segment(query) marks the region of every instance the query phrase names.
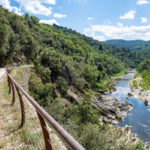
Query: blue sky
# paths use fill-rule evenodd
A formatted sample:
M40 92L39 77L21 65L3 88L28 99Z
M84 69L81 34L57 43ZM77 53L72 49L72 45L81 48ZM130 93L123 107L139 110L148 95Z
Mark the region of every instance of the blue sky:
M10 10L15 12L20 15L26 12L30 14L38 17L42 23L51 24L55 23L56 24L74 29L81 33L83 33L98 40L102 41L110 39L119 39L134 40L138 39L145 40L150 40L150 0L0 0L0 5Z

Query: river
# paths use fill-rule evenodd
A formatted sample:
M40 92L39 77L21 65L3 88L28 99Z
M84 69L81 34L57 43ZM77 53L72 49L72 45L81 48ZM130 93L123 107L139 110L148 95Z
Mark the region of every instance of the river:
M145 106L144 101L130 97L129 96L128 101L131 102L134 106L132 110L131 110L122 122L118 124L118 126L123 127L126 125L132 126L132 132L137 134L138 137L144 141L150 143L150 112L147 111L147 109L150 109L150 106ZM136 73L128 73L120 80L116 83L116 88L117 90L111 94L108 95L119 99L122 101L126 100L128 96L128 94L131 90L129 84L129 82L135 74Z

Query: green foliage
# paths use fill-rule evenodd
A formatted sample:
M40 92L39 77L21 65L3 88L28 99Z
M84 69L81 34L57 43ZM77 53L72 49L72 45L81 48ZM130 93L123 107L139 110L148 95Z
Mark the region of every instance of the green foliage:
M99 74L99 72L96 66L92 67L94 66L87 64L86 66L85 64L84 74L85 80L86 80L88 84L87 83L87 87L95 87L95 85L97 81Z
M71 81L71 85L72 84L77 88L79 89L84 87L86 82L85 78L84 77L84 70L85 64L83 62L79 62L81 63L75 61L71 58L70 60L70 58L66 60L66 63L68 67L68 74L70 74Z
M144 90L149 90L150 88L150 69L143 71L141 75L142 77L142 81L140 85L143 89Z
M142 62L141 62L137 68L137 71L140 73L138 75L142 77L142 81L140 83L141 88L142 86L142 90L149 90L150 88L150 59L148 58L146 59Z
M134 145L126 146L123 144L117 149L120 150L120 149L123 150L145 150L144 146L144 142L142 141L138 141L138 143Z
M97 88L99 92L107 91L111 82L111 80L110 79L107 79L103 80L103 82L97 83Z
M138 84L136 80L133 80L133 88L134 86L137 90L138 87Z
M10 13L6 10L1 7L0 8L0 30L1 34L0 32L1 37L0 56L1 56L0 65L6 65L6 63L9 63L14 61L17 62L22 61L20 62L27 61L29 58L28 63L31 58L32 61L35 56L35 51L38 50L37 44L32 34L31 30L27 24L27 21L23 18L25 17L17 16L16 14L12 13ZM26 58L23 57L26 56Z
M142 62L141 62L137 68L138 72L140 72L140 73L146 70L150 69L150 59L146 59Z
M61 95L65 97L67 95L67 91L69 87L68 86L66 80L62 77L58 77L56 83L56 88L60 91Z
M92 107L91 97L90 99L89 95L85 95L83 103L78 106L78 110L79 122L84 124L89 123L98 124L99 120L98 122L99 117L98 113L98 109Z
M111 144L107 142L108 138L104 132L104 130L100 130L99 126L91 124L87 124L87 125L82 127L82 131L81 132L82 136L80 136L79 140L85 148L87 150L109 150L110 148L110 146Z
M64 116L65 108L64 104L62 102L61 98L58 97L51 102L51 103L44 107L46 111L56 119L59 123L63 125L65 121L63 120L65 120Z
M1 56L0 65L4 65L8 62L26 62L30 63L34 61L35 68L43 83L51 82L54 83L62 76L66 81L67 85L71 86L72 85L79 89L87 88L98 89L97 84L102 83L104 79L108 79L112 75L121 72L124 68L124 66L118 58L117 60L114 56L107 54L107 55L100 52L101 51L105 52L109 47L105 47L105 45L97 41L76 32L70 29L60 27L56 25L52 26L48 25L40 24L38 18L25 14L22 16L18 16L15 14L9 12L1 7L0 9L1 19L0 29L2 42L0 50L1 54L0 55ZM61 87L61 91L63 92Z
M123 54L125 51L126 55L122 60L124 60L128 58L129 61L127 62L126 60L126 64L128 64L128 65L133 67L137 67L139 63L141 63L145 58L149 58L150 56L150 50L149 52L150 46L150 41L134 40L130 41L120 40L109 40L105 42L103 42L109 45L116 46L117 48L115 49L120 50L120 49L124 50L121 48L125 48ZM131 63L133 64L130 64Z
M140 46L142 46L146 44L150 44L150 41L135 40L128 41L124 40L109 40L105 41L106 44L114 46L121 48L126 48L127 49L134 50Z
M30 84L29 89L30 93L37 101L40 105L44 107L51 103L53 100L52 94L53 90L53 85L50 83L43 84L41 80L38 76L33 73L32 72L29 82L29 86Z
M51 48L47 49L46 47L46 49L42 51L40 59L40 64L45 67L48 67L51 71L51 77L52 81L55 81L60 74L61 72L61 64L60 59L61 55L56 51L53 50L55 49Z
M44 83L46 82L50 82L51 78L50 80L51 73L51 70L49 68L45 67L45 68L41 65L40 64L37 60L34 60L34 64L36 72L41 78Z

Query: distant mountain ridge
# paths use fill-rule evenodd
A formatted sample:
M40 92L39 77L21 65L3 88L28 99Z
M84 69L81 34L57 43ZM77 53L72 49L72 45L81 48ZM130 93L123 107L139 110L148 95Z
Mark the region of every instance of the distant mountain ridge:
M140 50L140 48L138 47L149 46L150 48L150 41L136 40L128 40L130 41L126 40L118 39L120 40L108 40L104 42L106 44L117 47L122 48L133 50Z

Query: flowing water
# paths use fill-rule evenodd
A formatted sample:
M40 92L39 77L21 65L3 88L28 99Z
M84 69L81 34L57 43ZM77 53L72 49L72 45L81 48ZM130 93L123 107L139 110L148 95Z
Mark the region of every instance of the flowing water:
M145 106L144 101L137 99L131 97L127 98L128 96L128 94L131 90L129 84L129 82L135 74L136 73L130 73L126 74L123 78L116 83L116 86L117 90L111 94L108 95L119 99L122 101L126 100L126 99L134 105L133 109L131 110L125 118L123 122L122 122L117 125L122 127L126 125L132 126L132 132L137 134L139 138L145 141L150 142L150 112L147 111L147 109L150 109L150 106Z

